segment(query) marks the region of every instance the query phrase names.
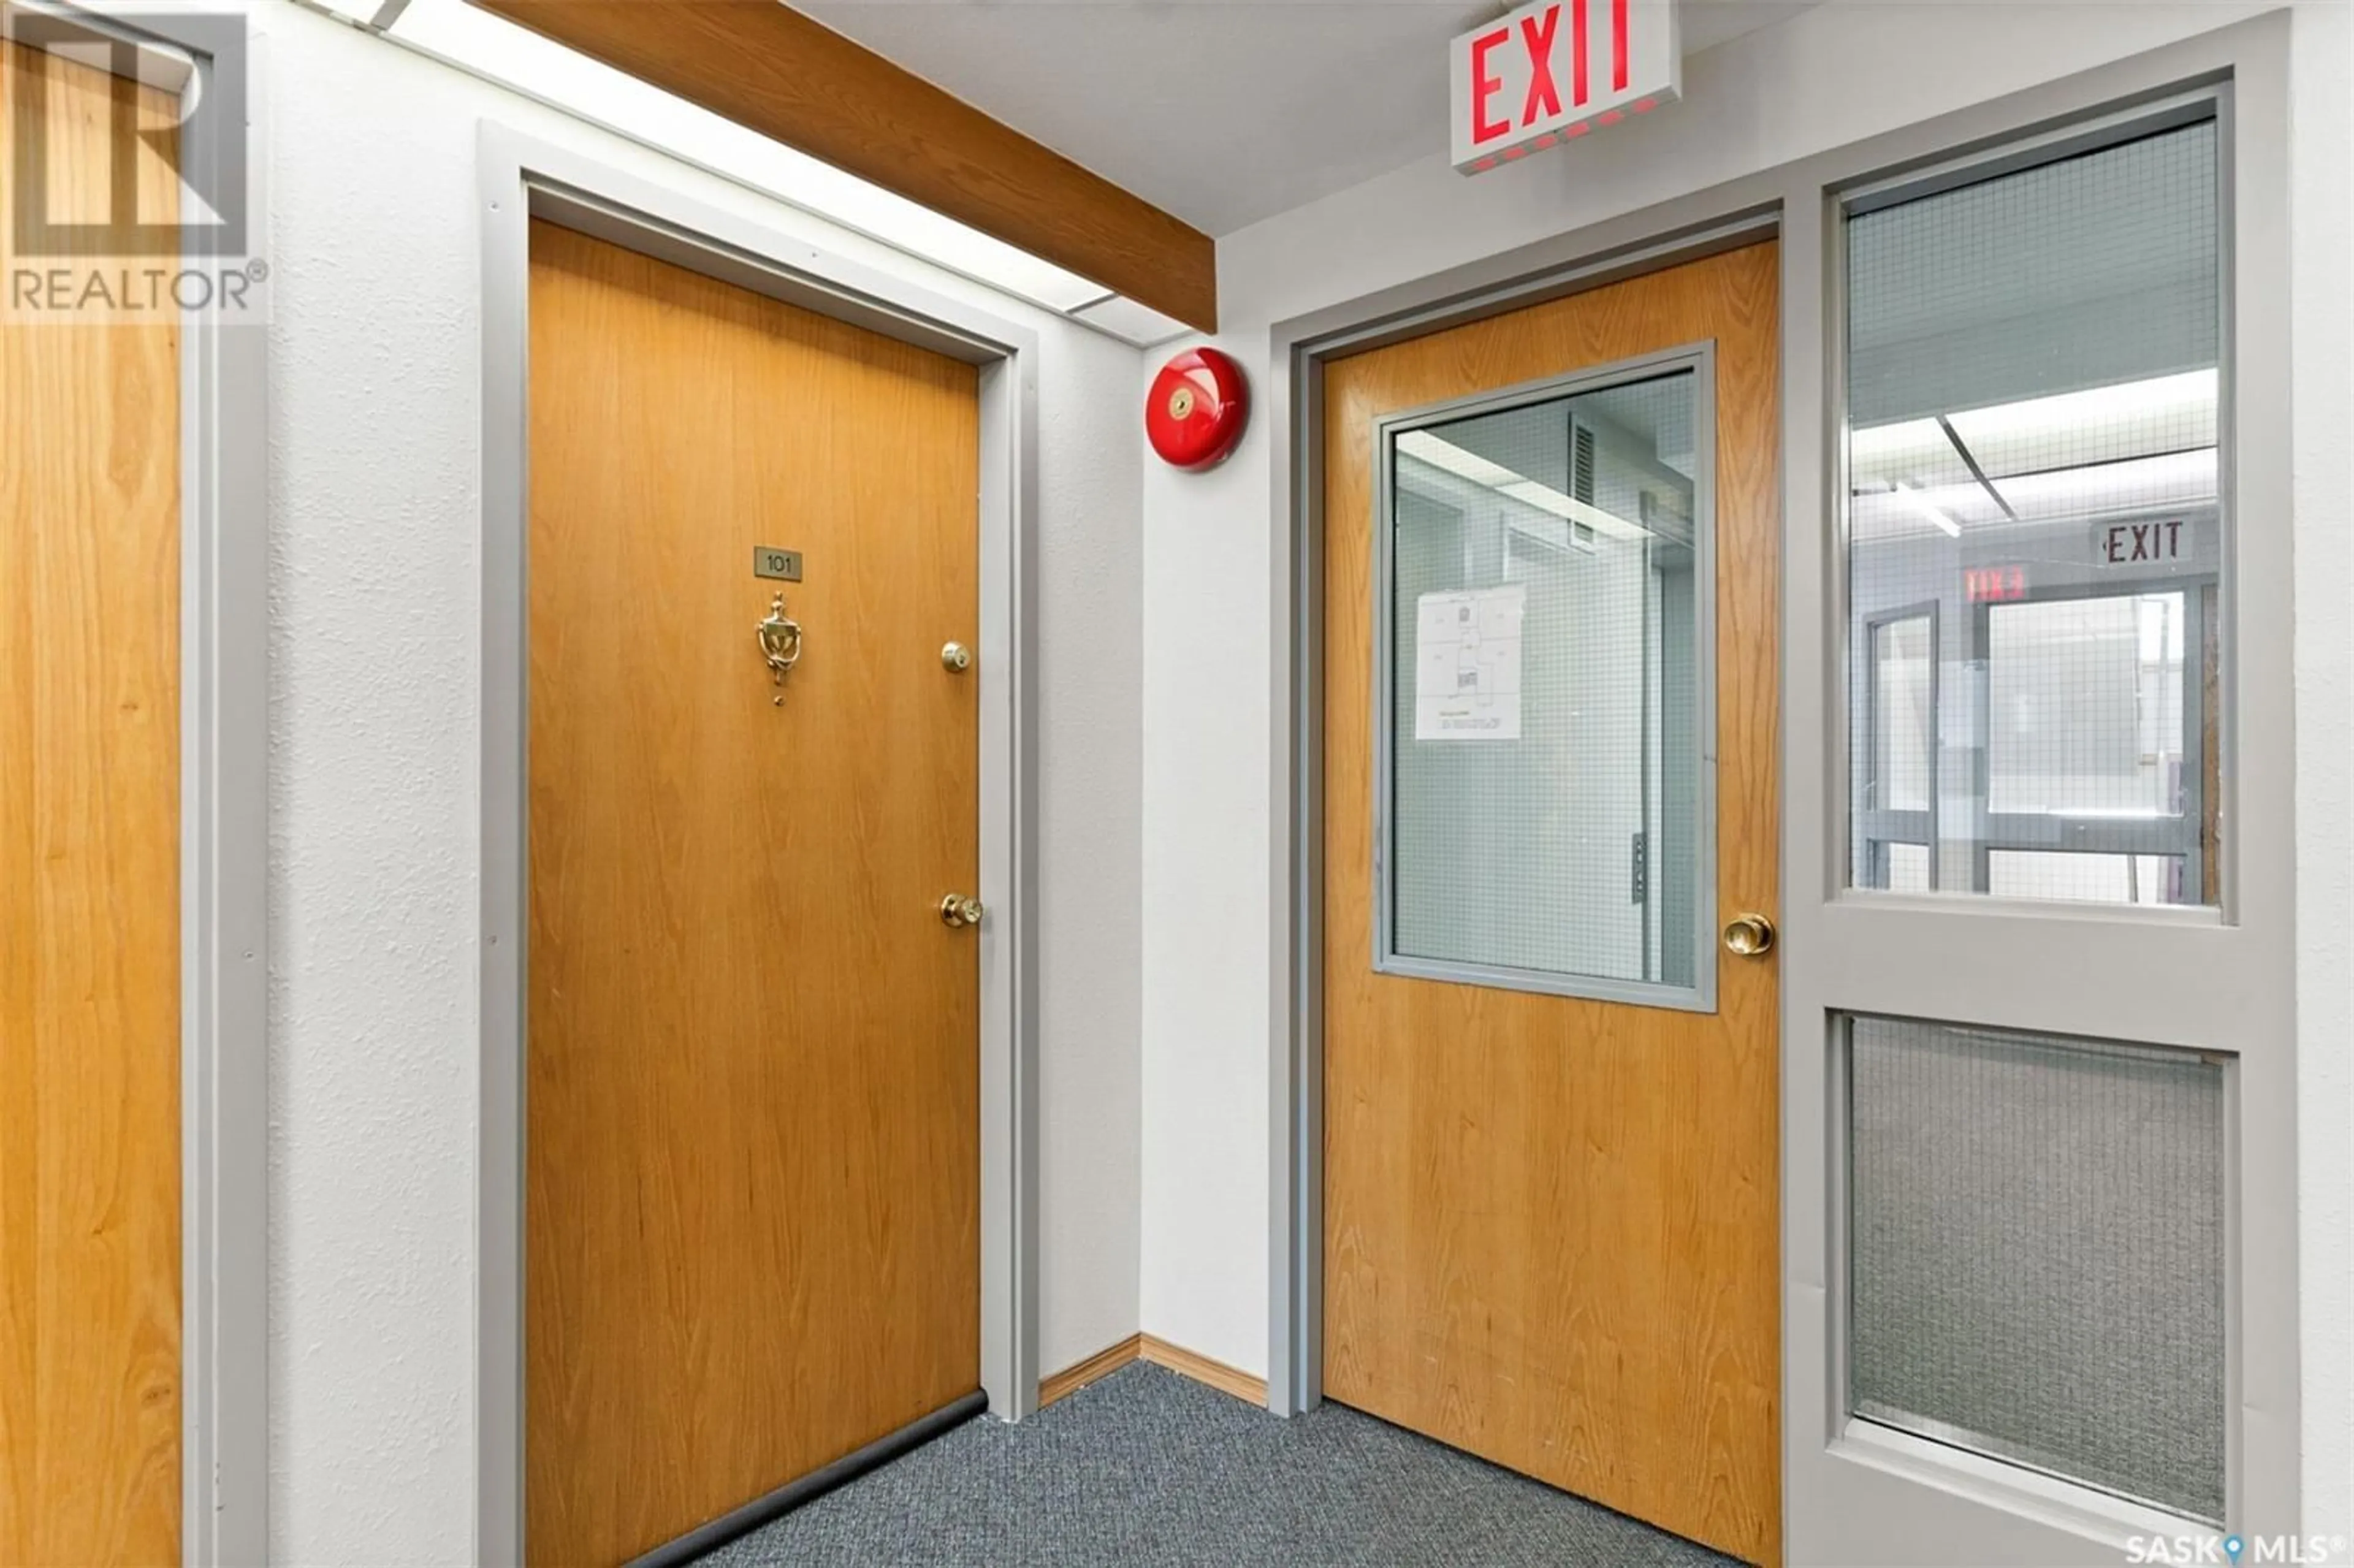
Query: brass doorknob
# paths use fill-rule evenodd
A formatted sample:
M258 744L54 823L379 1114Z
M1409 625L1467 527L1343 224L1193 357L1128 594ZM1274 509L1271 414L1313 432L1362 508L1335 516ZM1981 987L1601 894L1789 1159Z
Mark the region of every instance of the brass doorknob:
M943 646L940 656L944 668L952 673L963 673L970 667L971 656L968 648L960 642L949 641Z
M982 905L977 898L952 893L943 896L938 906L941 918L946 925L953 928L975 927L981 923L984 913Z
M1776 938L1775 927L1765 916L1754 913L1744 913L1736 916L1723 927L1723 942L1726 950L1737 956L1755 957L1763 955L1773 947Z

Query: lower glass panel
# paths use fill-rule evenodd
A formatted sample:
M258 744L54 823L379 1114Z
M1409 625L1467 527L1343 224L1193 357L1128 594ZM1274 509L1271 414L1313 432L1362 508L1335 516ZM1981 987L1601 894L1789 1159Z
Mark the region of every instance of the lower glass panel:
M2222 1068L2205 1057L1918 1022L1858 1016L1848 1021L1850 1113L1850 1413L2208 1521L2225 1514L2225 1249Z

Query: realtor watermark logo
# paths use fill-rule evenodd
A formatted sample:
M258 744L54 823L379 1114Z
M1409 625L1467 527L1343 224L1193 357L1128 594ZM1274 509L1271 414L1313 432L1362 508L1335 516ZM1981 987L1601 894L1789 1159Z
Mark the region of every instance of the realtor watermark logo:
M7 32L19 46L6 111L8 156L0 178L0 319L7 324L129 325L183 324L196 317L230 323L267 322L271 270L250 230L245 20L239 15L174 8L148 13L108 12L122 33L101 36L65 17L27 11L10 12ZM174 42L149 41L142 16L157 23Z
M2133 1564L2215 1564L2229 1568L2243 1568L2250 1564L2278 1564L2306 1568L2349 1563L2348 1538L2343 1535L2230 1534L2138 1535L2127 1539L2125 1561Z

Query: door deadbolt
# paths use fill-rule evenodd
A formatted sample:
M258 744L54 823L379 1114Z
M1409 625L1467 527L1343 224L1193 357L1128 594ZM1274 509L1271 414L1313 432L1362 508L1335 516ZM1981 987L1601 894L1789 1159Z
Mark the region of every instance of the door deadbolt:
M982 904L976 898L951 893L943 896L938 907L943 923L953 928L975 927L981 923L984 913Z

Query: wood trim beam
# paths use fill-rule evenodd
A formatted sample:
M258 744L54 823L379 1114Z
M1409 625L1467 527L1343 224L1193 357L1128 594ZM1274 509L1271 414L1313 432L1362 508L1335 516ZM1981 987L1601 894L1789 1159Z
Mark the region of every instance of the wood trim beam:
M481 7L1208 333L1217 327L1214 243L1207 235L777 0L472 0Z

